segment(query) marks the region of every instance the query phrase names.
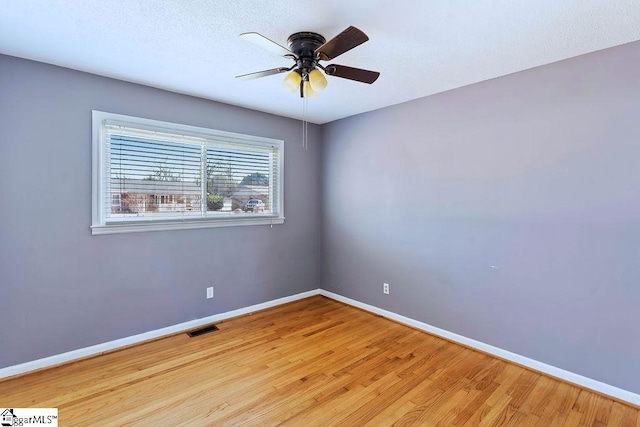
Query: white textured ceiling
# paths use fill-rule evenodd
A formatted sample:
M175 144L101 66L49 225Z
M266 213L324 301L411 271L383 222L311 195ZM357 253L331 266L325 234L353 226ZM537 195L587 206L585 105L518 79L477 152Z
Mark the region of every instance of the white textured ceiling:
M240 39L238 34L254 30L283 45L292 32L315 31L330 39L351 24L369 35L370 41L330 62L379 71L382 75L372 86L329 76L329 86L316 98L308 99L309 122L323 123L541 65L640 39L640 0L486 0L408 1L324 0L318 1L264 0L0 0L0 53L16 56L295 118L302 118L302 103L299 97L284 90L281 85L284 74L248 81L234 80L235 75L290 65L287 60Z

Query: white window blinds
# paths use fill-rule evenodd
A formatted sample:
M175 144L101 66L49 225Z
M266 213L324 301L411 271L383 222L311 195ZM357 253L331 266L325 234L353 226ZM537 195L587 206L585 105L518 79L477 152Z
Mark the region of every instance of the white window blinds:
M244 220L248 223L256 223L256 219L283 219L281 187L282 141L268 140L261 138L177 125L178 130L167 129L166 123L159 127L158 122L141 119L139 124L106 117L99 122L99 143L100 162L98 187L93 189L99 193L97 222L94 214L94 228L131 223L186 221L232 222L236 226Z

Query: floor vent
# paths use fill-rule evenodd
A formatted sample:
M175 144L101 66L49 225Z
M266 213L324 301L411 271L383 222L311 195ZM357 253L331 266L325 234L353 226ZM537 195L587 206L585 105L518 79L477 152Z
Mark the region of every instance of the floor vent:
M216 325L210 325L199 329L193 330L186 333L191 337L195 337L211 332L219 330Z

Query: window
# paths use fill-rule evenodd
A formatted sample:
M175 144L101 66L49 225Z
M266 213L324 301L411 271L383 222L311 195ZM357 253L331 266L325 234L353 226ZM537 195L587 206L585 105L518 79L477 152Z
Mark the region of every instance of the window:
M121 194L112 194L111 197L111 208L112 212L120 212L121 208Z
M98 234L239 225L280 224L284 223L282 185L283 141L94 111L93 116L93 193L92 234Z

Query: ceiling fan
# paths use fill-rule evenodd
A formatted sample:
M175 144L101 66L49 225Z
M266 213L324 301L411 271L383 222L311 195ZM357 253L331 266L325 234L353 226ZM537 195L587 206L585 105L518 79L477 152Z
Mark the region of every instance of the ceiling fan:
M331 60L369 40L368 36L356 27L350 26L332 39L327 42L322 35L312 32L297 32L288 37L288 49L256 32L241 33L240 37L277 54L294 61L294 65L290 67L282 67L236 76L236 78L243 80L253 79L286 72L290 72L285 78L283 83L286 88L293 92L299 90L300 97L314 96L327 85L327 81L320 69L329 76L333 76L370 84L376 81L380 74L379 72L335 64L321 65L319 61L326 61Z

